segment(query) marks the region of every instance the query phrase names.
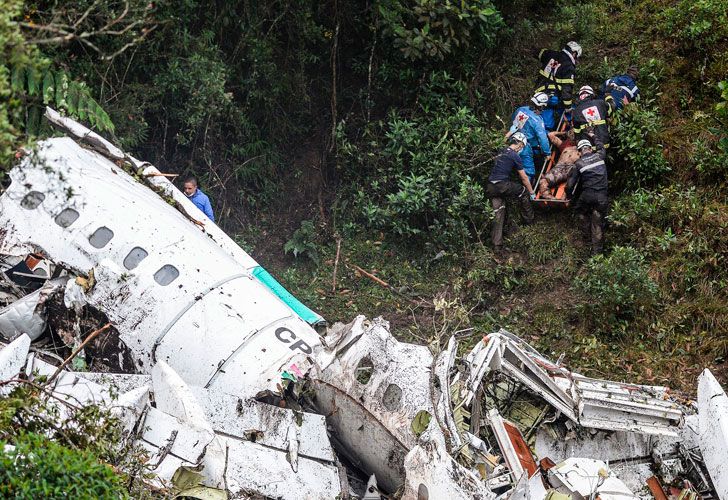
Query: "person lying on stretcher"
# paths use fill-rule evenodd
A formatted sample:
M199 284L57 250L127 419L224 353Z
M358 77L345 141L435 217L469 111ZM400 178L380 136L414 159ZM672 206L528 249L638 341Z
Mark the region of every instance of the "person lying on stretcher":
M580 157L576 147L573 128L563 132L548 132L548 137L550 141L559 151L559 156L557 164L541 177L538 188L541 199L554 199L549 190L566 181L575 163Z

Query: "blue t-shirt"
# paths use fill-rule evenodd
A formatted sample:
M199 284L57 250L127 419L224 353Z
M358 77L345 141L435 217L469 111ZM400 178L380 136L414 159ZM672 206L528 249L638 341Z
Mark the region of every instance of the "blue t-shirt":
M214 216L210 201L207 195L206 195L198 188L193 195L188 197L189 200L207 216L210 220L214 222Z
M495 164L489 177L489 181L506 181L510 180L511 173L515 170L523 170L523 162L519 154L509 147L507 147L499 154L495 161Z

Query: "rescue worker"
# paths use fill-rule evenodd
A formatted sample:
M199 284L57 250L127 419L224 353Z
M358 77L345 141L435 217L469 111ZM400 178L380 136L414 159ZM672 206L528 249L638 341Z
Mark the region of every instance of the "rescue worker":
M574 208L580 220L583 233L590 240L592 256L603 252L604 238L604 224L608 209L608 197L607 192L608 184L606 162L605 164L606 152L600 138L595 133L590 133L590 138L594 139L595 149L590 139L583 139L578 142L577 148L581 156L576 162L569 176L567 184L567 196L573 196L578 185L580 191Z
M573 128L563 132L549 132L548 137L552 144L558 149L559 153L557 164L540 178L538 188L541 199L554 199L549 190L555 187L567 180L575 162L580 158L577 148Z
M576 41L569 41L561 51L542 49L537 56L542 65L536 83L536 92L544 92L549 96L548 107L543 114L546 129L550 131L556 129L562 113L572 107L572 99L576 65L582 54L582 48Z
M607 120L611 115L616 106L611 95L607 95L605 99L596 97L592 86L584 85L579 90L579 99L574 108L573 117L573 125L577 140L586 139L589 128L593 130L595 135L599 137L605 148L608 148L610 142L609 127Z
M550 155L551 151L546 130L540 115L546 107L548 98L545 93L537 93L532 97L529 105L520 107L515 110L512 116L513 121L506 138L519 131L526 135L528 143L521 151L520 155L523 161L523 167L532 185L536 175L536 166L541 167L545 155Z
M513 198L518 200L521 208L521 215L526 223L532 223L534 216L530 201L534 196L533 189L524 170L523 162L518 153L528 145L527 138L522 132L516 132L510 136L507 147L496 157L494 166L489 177L486 189L486 194L491 200L495 215L492 225L491 238L496 253L502 253L503 228L506 214L506 198ZM515 169L520 179L521 184L511 181L511 174Z
M611 96L615 105L617 110L621 109L628 104L639 100L639 89L636 83L639 73L639 68L633 65L627 68L625 74L615 76L605 81L600 90L600 96L604 98L607 95Z

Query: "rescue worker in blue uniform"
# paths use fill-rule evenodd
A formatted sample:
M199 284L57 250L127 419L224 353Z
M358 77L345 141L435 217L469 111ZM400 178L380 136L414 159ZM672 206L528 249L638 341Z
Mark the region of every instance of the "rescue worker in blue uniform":
M520 205L522 215L525 223L532 223L534 216L530 201L534 196L534 190L525 172L522 160L518 153L528 145L526 136L521 132L515 132L509 137L508 144L497 156L486 187L486 195L491 200L494 212L494 218L491 231L491 237L496 253L500 253L502 249L503 228L505 219L506 203L506 198L517 199ZM520 184L511 180L511 176L514 171L519 175Z
M591 254L595 255L603 251L604 241L604 226L609 206L607 189L608 183L606 163L606 151L598 136L590 132L590 138L594 140L595 148L589 139L583 139L578 142L577 148L581 156L575 163L567 182L567 196L577 198L574 208L580 220L584 236L591 242ZM579 195L574 194L578 187Z
M543 92L533 95L530 105L518 107L512 115L512 124L505 138L507 138L519 130L527 137L528 144L521 150L520 155L523 161L523 167L532 185L536 176L536 167L541 168L544 157L551 154L550 145L541 114L547 105L548 96Z
M611 95L607 95L604 99L596 97L591 86L586 85L581 87L579 91L579 99L574 108L573 117L573 127L577 140L586 139L588 130L592 130L606 148L608 148L610 143L609 126L607 121L616 107L616 105Z
M617 110L622 109L624 105L638 101L640 96L638 87L636 82L639 75L639 70L637 66L631 66L627 69L625 74L615 76L605 81L600 89L600 97L611 96L615 104Z
M536 84L536 92L544 92L549 96L548 107L543 114L544 123L547 130L555 130L562 113L569 110L572 106L572 99L576 65L579 58L582 54L582 48L576 41L569 41L561 51L542 49L537 56L542 66Z

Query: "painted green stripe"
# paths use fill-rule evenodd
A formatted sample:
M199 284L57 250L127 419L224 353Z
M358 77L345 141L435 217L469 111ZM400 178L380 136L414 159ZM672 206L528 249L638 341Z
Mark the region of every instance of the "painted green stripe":
M269 289L296 313L303 320L313 326L325 322L323 317L309 308L301 302L280 284L270 273L260 266L253 268L252 274L255 278Z

